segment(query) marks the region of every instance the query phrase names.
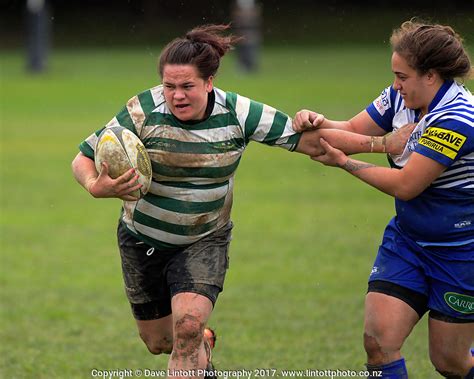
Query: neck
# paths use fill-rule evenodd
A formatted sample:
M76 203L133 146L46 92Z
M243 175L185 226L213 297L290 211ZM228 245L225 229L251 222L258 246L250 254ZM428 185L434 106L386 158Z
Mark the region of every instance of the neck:
M440 80L436 81L427 91L427 100L424 105L419 108L420 110L420 118L421 118L428 113L429 109L429 107L435 98L440 89L444 83L444 81L440 79Z

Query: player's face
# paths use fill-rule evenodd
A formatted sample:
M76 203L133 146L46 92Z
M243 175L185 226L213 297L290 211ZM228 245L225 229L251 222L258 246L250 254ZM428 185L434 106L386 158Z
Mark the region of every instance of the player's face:
M430 102L431 91L428 85L428 74L420 75L416 70L409 66L406 60L400 55L396 53L393 53L392 58L392 70L395 76L393 87L395 90L399 91L404 101L407 108L414 109L421 109L425 114Z
M184 65L166 64L163 69L162 84L163 82L165 100L171 112L181 121L198 120L203 119L204 117L208 99L208 94L213 88L212 77L206 80L202 79L199 75L195 65Z

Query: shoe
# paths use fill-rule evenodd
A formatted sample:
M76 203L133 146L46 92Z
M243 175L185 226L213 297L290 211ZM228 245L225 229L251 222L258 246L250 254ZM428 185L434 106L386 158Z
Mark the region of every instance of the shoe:
M208 358L208 362L206 368L206 373L203 379L209 379L207 378L215 379L218 377L215 374L215 368L212 362L212 350L215 346L216 340L217 339L216 334L212 328L206 327L204 330L204 344L206 352Z

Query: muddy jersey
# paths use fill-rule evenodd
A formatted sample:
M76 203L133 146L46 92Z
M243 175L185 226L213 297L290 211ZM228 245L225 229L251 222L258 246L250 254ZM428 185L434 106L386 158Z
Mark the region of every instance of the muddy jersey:
M420 111L406 108L401 95L391 87L386 88L382 93L366 110L376 123L388 132L393 131L407 123L418 122L402 154L390 157L395 166L403 167L414 151L446 166L446 170L424 191L414 199L407 201L395 199L398 223L403 231L422 245L444 245L448 246L465 245L474 241L474 102L472 94L464 87L455 81L446 81L439 90L429 106L427 115L419 119Z
M201 122L191 124L181 122L170 112L164 98L161 84L131 98L126 105L105 127L122 126L134 132L144 144L152 161L153 177L150 189L145 197L135 202L124 201L122 219L129 231L145 242L162 250L172 250L195 242L228 223L232 204L233 179L244 149L251 140L293 151L301 136L293 131L290 118L285 114L271 107L236 94L215 88L210 99L214 104L209 117ZM80 151L93 160L96 142L102 128L81 143Z

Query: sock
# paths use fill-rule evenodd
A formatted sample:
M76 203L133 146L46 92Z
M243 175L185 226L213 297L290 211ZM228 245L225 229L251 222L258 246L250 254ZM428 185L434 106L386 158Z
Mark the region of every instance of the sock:
M370 373L368 379L374 379L378 378L383 379L408 379L408 376L404 358L390 363L385 365L379 365L381 366L367 364L367 369Z

